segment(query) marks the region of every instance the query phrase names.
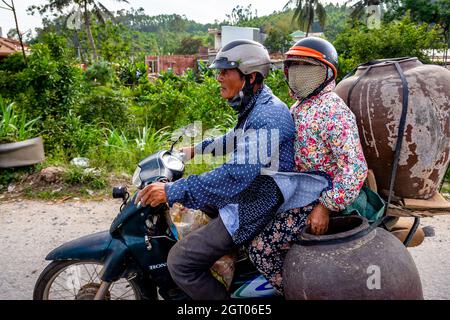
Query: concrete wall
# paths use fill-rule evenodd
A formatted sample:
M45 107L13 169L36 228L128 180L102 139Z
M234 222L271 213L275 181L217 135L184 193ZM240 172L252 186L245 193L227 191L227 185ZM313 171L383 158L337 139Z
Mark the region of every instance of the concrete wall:
M159 73L163 71L168 71L170 68L175 74L179 75L182 74L185 70L189 68L191 69L195 69L197 65L197 57L194 55L167 55L165 56L147 56L146 62L149 67L149 73Z
M221 35L222 36L221 43L222 47L229 43L229 42L233 41L237 39L243 39L252 40L260 42L260 33L259 29L255 28L248 28L228 26L222 26L222 30Z

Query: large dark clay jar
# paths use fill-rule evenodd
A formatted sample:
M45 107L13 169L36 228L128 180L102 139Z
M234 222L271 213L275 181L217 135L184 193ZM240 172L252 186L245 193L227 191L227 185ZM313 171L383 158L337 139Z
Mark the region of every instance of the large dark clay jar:
M407 82L409 100L405 131L394 191L395 195L402 198L429 199L440 187L450 161L450 71L442 67L434 65L424 65L416 58L405 58L398 61ZM370 66L366 65L359 67L354 75L340 82L335 89L336 93L346 102L355 115L365 156L369 166L374 172L380 194L384 196L388 194L390 178L402 109L403 96L401 79L393 61L386 61ZM350 90L356 82L354 87L349 98Z
M376 299L423 299L422 287L418 271L410 254L401 242L393 235L381 228L377 228L367 233L369 225L366 219L358 216L331 217L327 235L317 236L310 234L308 228L304 229L298 244L294 244L287 254L284 264L283 278L286 300L348 300L361 299L365 300Z

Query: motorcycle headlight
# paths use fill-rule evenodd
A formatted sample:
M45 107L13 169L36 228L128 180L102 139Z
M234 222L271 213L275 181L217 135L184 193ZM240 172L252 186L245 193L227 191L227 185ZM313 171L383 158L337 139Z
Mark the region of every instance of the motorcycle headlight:
M132 184L138 188L141 186L142 182L140 177L141 169L140 167L137 167L133 175L132 180Z
M165 167L171 170L177 171L181 171L184 169L184 165L182 161L178 158L172 155L166 154L162 156L162 160L164 164Z

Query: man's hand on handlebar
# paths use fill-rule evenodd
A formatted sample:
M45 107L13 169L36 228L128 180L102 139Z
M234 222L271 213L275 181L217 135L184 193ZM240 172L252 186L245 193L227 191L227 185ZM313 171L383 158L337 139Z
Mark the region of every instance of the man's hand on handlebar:
M161 182L155 182L142 189L138 194L135 200L135 205L139 204L144 207L147 205L154 207L167 202L167 196L165 190L165 184ZM180 150L184 155L183 157L183 161L188 161L192 159L195 155L194 145L190 147L185 147Z
M140 201L142 208L149 204L150 206L155 207L159 205L167 202L167 198L165 190L165 183L159 182L155 182L143 188L138 194L135 200L135 205L137 205Z

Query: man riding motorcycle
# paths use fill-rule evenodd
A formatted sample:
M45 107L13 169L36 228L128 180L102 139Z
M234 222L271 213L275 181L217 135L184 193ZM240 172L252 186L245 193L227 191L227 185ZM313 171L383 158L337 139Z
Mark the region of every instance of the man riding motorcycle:
M238 115L237 124L231 131L219 138L206 140L187 151L189 159L195 154L208 153L215 155L222 155L232 152L232 157L228 162L209 172L199 175L195 175L170 183L153 183L141 191L136 199L136 203L154 206L167 202L171 206L175 203L180 203L189 208L200 209L211 206L219 210L219 215L205 226L192 232L173 246L168 257L168 268L176 284L193 299L229 299L227 289L211 275L209 269L216 261L236 247L247 243L255 237L274 216L289 196L302 189L297 188L295 183L289 183L290 187L283 188L290 178L283 177L274 179L273 173L294 171L294 123L286 105L275 96L263 82L269 71L270 65L270 58L266 49L259 43L248 40L237 40L229 43L222 48L210 68L219 70L218 80L221 86L220 94L231 105ZM309 181L309 191L305 193L300 201L306 204L316 199L324 187L324 181Z

